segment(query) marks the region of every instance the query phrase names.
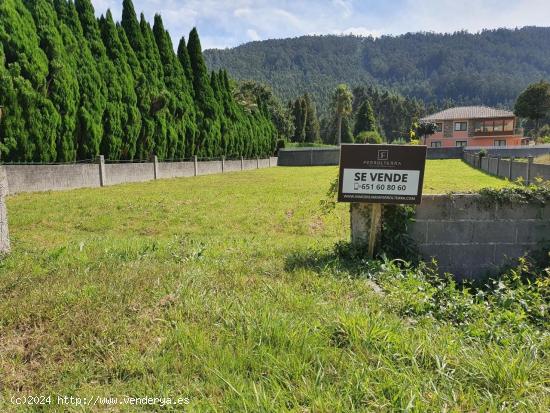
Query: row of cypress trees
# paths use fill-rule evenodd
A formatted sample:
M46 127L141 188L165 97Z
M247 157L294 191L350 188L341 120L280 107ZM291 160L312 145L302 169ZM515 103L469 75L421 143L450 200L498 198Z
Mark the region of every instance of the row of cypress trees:
M131 0L123 0L122 20L116 24L110 11L98 19L89 0L3 0L0 4L0 106L4 106L0 126L0 148L4 161L66 162L93 158L100 153L113 160L148 159L155 153L160 159L179 159L193 156L208 157L264 156L273 153L276 142L276 132L264 102L258 102L256 111L244 110L233 98L231 82L225 70L209 73L204 61L197 29L190 31L188 44L182 37L175 53L170 35L165 29L160 15L155 16L152 28L142 14L138 20Z
M298 97L294 102L290 101L288 104L288 110L293 120L294 126L294 133L290 140L297 142L320 142L320 127L315 103L307 92L303 95Z

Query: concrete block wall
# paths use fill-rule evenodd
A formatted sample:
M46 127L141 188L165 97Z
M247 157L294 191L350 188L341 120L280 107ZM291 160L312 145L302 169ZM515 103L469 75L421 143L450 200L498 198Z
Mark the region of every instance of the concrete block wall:
M1 166L7 178L7 189L10 194L41 191L74 189L88 187L97 187L132 182L141 182L158 179L222 173L222 160L214 161L168 162L118 163L99 163L56 165L7 165ZM277 158L272 157L264 159L232 160L223 162L223 172L228 172L264 168L277 165Z
M415 221L410 227L409 233L416 242L424 260L429 261L436 258L441 272L450 272L458 279L482 279L497 272L503 266L514 262L525 253L541 247L543 242L550 241L550 205L528 204L518 204L500 205L489 203L479 195L471 194L457 194L453 195L431 195L423 196L421 204L416 207ZM363 204L352 204L351 217L352 241L356 243L363 242L368 235L369 209Z
M538 164L524 160L517 160L513 158L507 159L497 156L487 155L480 158L478 155L470 151L464 153L464 161L473 166L493 175L514 180L520 178L526 182L534 182L536 178L546 180L550 180L550 165Z
M480 147L470 146L463 148L466 153L474 154L478 153L482 149L486 151L489 156L499 156L508 158L512 157L521 158L525 158L529 156L537 156L546 154L550 154L550 144L545 144L543 145L526 146L506 147L499 146L485 147Z
M10 250L10 244L8 224L8 214L6 204L6 197L8 194L8 183L7 176L5 168L0 167L0 254L7 254Z

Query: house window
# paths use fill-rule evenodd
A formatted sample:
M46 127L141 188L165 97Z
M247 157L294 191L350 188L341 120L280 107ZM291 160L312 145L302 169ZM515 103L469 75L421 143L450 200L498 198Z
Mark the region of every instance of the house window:
M433 141L435 142L431 142L431 147L434 148L440 148L441 146L441 142L439 141Z
M494 123L494 132L499 132L503 131L503 127L504 121L502 120L495 120Z
M467 141L456 141L455 144L456 147L463 147L467 146Z
M482 131L484 132L488 132L492 133L493 131L493 121L491 120L485 120L487 121L483 121L483 126Z
M436 132L442 132L443 128L443 124L440 122L436 122Z
M475 132L482 132L483 124L483 122L479 120L476 120L474 124L474 128Z
M457 131L466 131L467 129L467 122L455 122L455 126L454 130Z
M506 146L506 140L495 140L494 142L494 146Z
M512 119L507 119L505 120L504 121L504 131L513 131L514 129L514 120Z

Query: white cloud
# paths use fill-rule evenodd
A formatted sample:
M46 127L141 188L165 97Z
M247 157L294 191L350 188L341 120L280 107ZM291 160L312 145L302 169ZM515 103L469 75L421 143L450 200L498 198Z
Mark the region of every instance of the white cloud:
M261 40L261 39L256 30L252 29L248 29L246 32L249 38L254 41Z
M382 32L378 30L372 30L365 27L349 27L349 28L342 30L334 30L333 33L335 34L354 35L361 36L365 36L380 37L382 34Z
M160 12L163 17L165 25L173 37L175 45L182 35L187 36L193 25L198 28L203 48L230 47L255 39L294 37L310 33L321 34L352 34L377 37L383 34L400 34L411 31L425 31L448 32L464 29L475 32L483 28L510 27L529 25L550 25L550 1L546 0L374 0L158 0L133 0L136 12L142 12L151 22L155 13ZM122 0L92 0L98 16L110 7L116 20L120 20Z

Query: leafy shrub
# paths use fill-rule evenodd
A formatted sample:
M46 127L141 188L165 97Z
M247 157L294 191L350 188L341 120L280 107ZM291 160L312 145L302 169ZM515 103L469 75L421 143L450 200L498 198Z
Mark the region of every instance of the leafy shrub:
M276 153L277 151L277 154L280 149L284 149L286 145L286 141L283 139L278 139L276 145Z
M507 340L510 331L519 332L529 329L548 330L550 326L550 267L541 268L528 258L524 257L520 259L518 264L480 286L475 286L467 282L457 283L450 273L444 276L438 274L436 264L421 263L415 266L401 260L382 260L377 271L369 270L370 278L374 279L385 292L394 309L403 316L430 317L444 322L448 322L465 330L470 336L503 342Z
M358 143L378 144L382 144L383 140L379 133L375 131L361 131L355 138L355 142Z

